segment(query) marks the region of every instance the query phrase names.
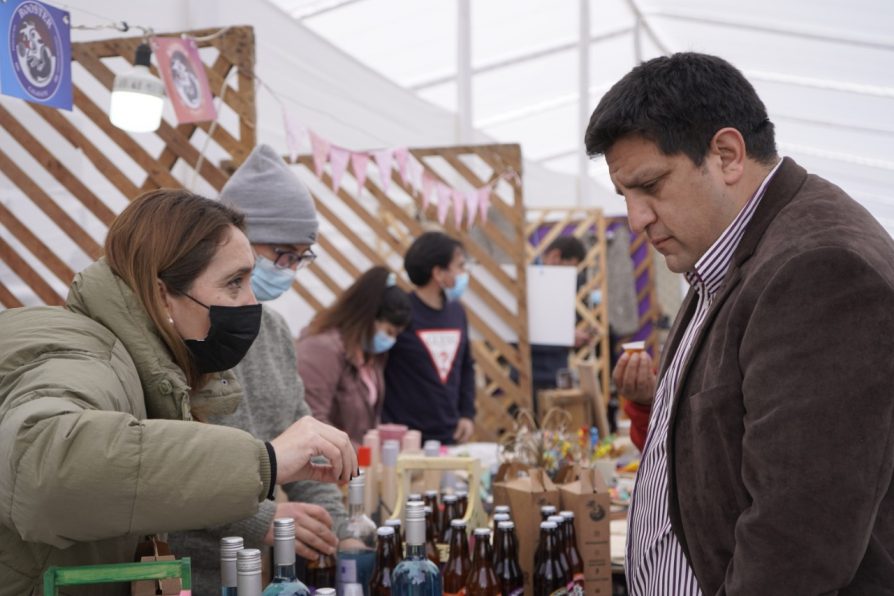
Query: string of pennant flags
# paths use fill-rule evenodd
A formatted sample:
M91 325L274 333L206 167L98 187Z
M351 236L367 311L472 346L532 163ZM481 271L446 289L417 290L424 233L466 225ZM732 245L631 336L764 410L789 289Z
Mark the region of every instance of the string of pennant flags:
M374 164L382 190L387 193L390 187L392 170L396 168L406 188L421 199L423 211L434 203L440 225L444 225L451 210L453 214L453 222L456 227L471 227L477 219L486 224L495 186L503 179L510 180L519 178L514 170L505 172L479 187L465 190L454 187L438 179L405 147L386 148L367 151L357 151L338 146L308 127L296 124L286 108L282 106L287 148L292 162L308 147L311 152L314 172L319 179L329 164L332 192L338 191L349 168L357 183L358 194L362 192L366 182L370 164Z

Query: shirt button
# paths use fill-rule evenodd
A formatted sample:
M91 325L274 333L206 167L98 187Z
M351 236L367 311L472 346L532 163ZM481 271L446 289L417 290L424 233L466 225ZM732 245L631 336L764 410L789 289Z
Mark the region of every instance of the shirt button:
M172 393L172 386L171 382L167 379L162 379L158 384L158 389L162 395L168 395Z

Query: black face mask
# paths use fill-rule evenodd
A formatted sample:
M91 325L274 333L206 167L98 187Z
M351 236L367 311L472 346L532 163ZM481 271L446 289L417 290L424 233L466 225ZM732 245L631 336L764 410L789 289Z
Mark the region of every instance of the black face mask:
M227 370L237 365L245 356L259 332L262 312L260 304L231 307L213 305L209 307L188 295L185 295L198 304L208 309L211 324L208 334L204 340L186 339L185 343L195 359L198 368L201 373L209 373Z

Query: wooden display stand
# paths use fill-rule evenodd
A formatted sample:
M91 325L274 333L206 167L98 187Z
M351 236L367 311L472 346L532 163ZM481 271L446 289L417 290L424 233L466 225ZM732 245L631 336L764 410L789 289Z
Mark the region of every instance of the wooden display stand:
M179 578L183 584L181 594L191 594L191 563L189 557L174 561L157 561L70 567L50 567L44 573L44 596L56 596L58 587L130 582L141 580L162 580L172 578Z
M412 455L399 455L397 463L397 500L391 519L402 519L407 495L410 494L410 471L466 471L468 475L468 505L463 519L470 530L479 527L487 527L487 517L482 507L480 496L480 488L481 468L480 463L477 459L470 457L431 457Z

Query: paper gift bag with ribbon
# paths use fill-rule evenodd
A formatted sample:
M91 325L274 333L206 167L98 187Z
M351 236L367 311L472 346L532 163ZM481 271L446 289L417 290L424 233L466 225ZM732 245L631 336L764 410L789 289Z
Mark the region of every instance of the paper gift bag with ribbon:
M577 540L577 546L584 564L584 570L586 594L591 595L609 596L612 592L611 575L610 531L610 497L608 489L599 471L592 468L580 469L579 479L558 486L562 509L574 512L574 521Z
M526 594L532 594L532 576L534 569L534 557L539 539L540 506L551 505L558 507L560 502L558 490L549 477L542 469L535 468L528 470L528 476L502 481L500 490L494 489L495 505L509 505L517 534L519 546L519 561L524 577Z
M131 582L131 596L177 596L181 595L181 578L170 578L159 580L144 580ZM167 543L161 540L156 536L147 536L145 540L140 542L137 547L135 558L136 562L159 561L174 561L175 557L172 553Z

